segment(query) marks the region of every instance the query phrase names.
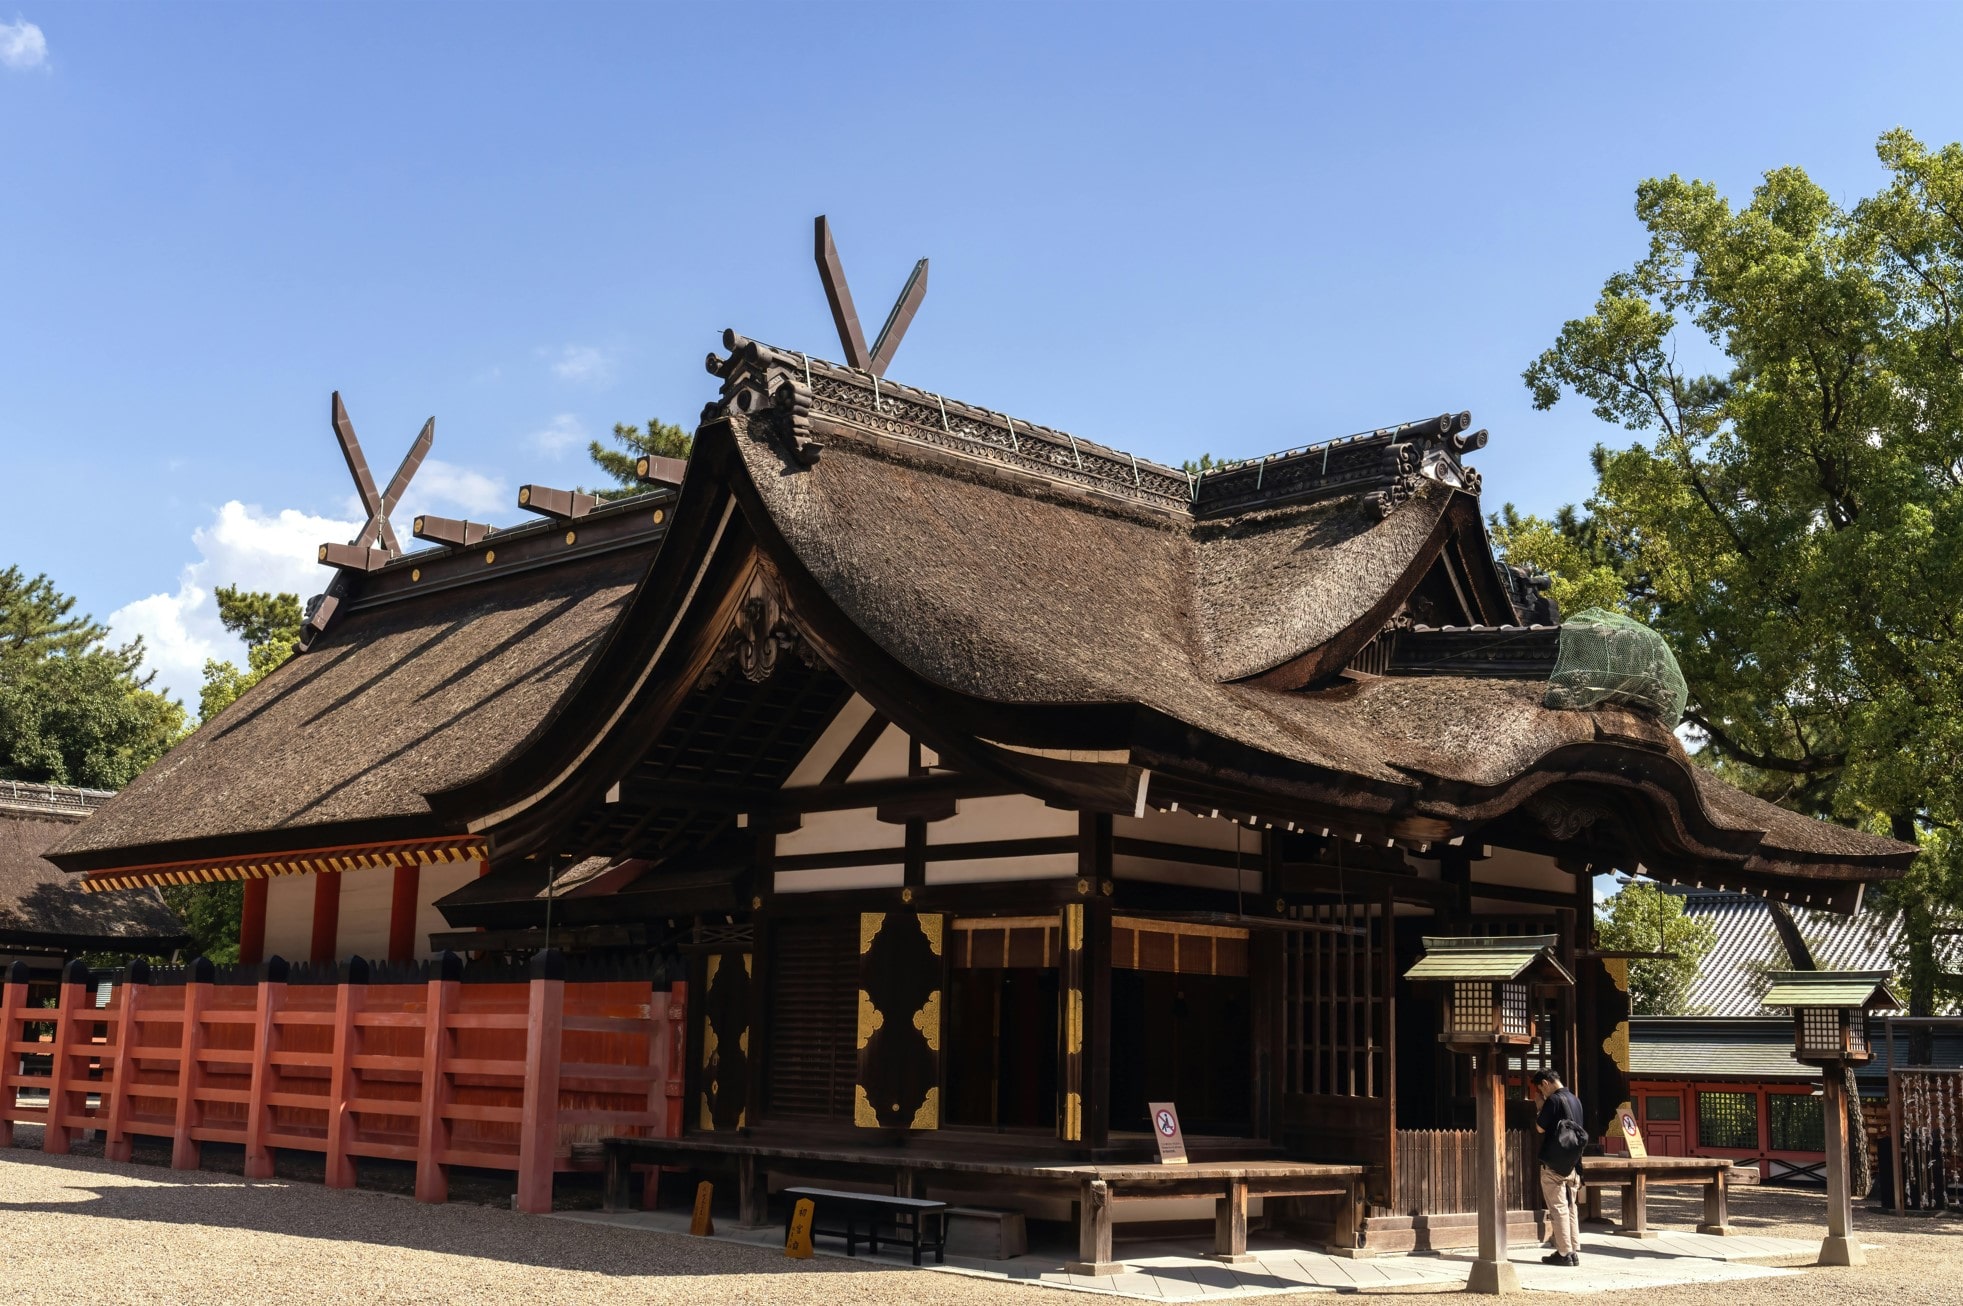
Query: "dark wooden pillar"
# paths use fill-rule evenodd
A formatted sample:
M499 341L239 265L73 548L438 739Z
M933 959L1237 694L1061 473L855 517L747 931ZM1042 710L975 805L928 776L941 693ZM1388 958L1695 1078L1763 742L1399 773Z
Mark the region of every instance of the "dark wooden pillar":
M1475 1057L1474 1088L1476 1097L1477 1149L1476 1176L1477 1232L1477 1255L1471 1267L1467 1289L1468 1293L1501 1294L1518 1290L1517 1274L1507 1255L1506 1144L1503 1054L1497 1047L1479 1051Z
M244 965L257 965L264 961L264 950L269 882L263 878L252 878L244 881L240 942L240 963Z
M1112 818L1107 814L1081 813L1079 824L1079 901L1062 907L1059 1001L1062 1007L1059 1024L1058 1138L1091 1149L1108 1144L1110 1109L1111 902Z
M340 873L316 873L309 961L317 965L331 965L337 958L339 904L342 882Z
M1464 921L1472 916L1472 888L1471 855L1469 847L1447 845L1440 850L1441 875L1445 884L1453 888L1455 896L1453 909L1457 920Z
M393 877L387 959L394 964L414 961L416 949L416 920L420 887L420 865L413 863L394 868Z

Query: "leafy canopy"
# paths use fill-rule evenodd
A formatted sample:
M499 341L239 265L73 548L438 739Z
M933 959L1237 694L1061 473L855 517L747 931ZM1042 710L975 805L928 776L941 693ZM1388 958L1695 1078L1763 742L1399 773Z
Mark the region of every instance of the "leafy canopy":
M115 647L107 643L107 629L74 611L74 598L61 594L44 574L29 580L17 566L0 570L0 778L108 789L120 788L163 754L184 731L182 706L150 688L154 673L144 673L142 640Z
M1653 958L1630 959L1628 967L1632 1014L1661 1016L1700 1014L1689 1008L1688 995L1706 955L1715 944L1715 928L1707 921L1686 916L1683 899L1644 882L1629 883L1607 901L1607 914L1597 920L1597 941L1604 950L1674 953L1671 959Z
M1607 568L1621 584L1620 607L1670 639L1691 688L1686 724L1705 747L1699 756L1742 787L1800 810L1923 843L1915 871L1889 893L1908 914L1911 1008L1927 1012L1939 980L1929 934L1958 893L1956 837L1963 801L1952 776L1963 751L1963 199L1963 145L1931 150L1905 131L1890 132L1877 147L1890 178L1876 195L1843 207L1796 167L1770 171L1745 204L1732 204L1710 184L1673 176L1640 184L1635 208L1650 237L1645 255L1607 280L1591 312L1569 322L1523 377L1541 409L1572 395L1642 440L1596 453L1597 485L1583 516L1509 522L1502 547L1532 552L1568 586L1597 586Z
M589 441L589 457L614 484L585 491L604 499L620 498L645 492L648 487L639 480L636 463L641 456L650 455L687 459L692 448L693 437L678 426L650 419L645 427L617 422L612 429L611 439L616 447L609 447L598 440Z
M215 593L221 624L246 645L247 665L243 668L228 660L207 659L203 669L203 684L200 696L200 722L208 721L293 655L301 630L303 615L299 597L293 594L246 591L238 587L219 586Z

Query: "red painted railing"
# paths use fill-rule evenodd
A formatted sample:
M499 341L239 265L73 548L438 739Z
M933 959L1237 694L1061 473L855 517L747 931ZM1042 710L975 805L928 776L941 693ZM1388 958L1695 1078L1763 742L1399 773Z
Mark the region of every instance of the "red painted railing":
M610 1135L678 1136L681 1127L687 985L640 980L563 977L556 955L535 959L528 978L468 983L459 960L448 956L409 974L368 973L357 963L335 983L300 983L280 962L269 963L255 982L225 983L214 967L200 961L167 984L141 969L110 985L105 1006L79 961L65 971L57 1008L29 1007L25 968L17 965L0 991L0 1135L11 1139L13 1121L44 1124L44 1151L65 1154L81 1130L101 1130L109 1158L129 1159L136 1135L170 1138L173 1167L196 1168L203 1142L242 1144L248 1177L270 1177L275 1147L323 1153L328 1186L352 1187L357 1157L413 1162L418 1200L445 1201L450 1166L516 1170L519 1210L548 1211L554 1172L571 1168L572 1147ZM22 1089L47 1091L45 1108L18 1105Z

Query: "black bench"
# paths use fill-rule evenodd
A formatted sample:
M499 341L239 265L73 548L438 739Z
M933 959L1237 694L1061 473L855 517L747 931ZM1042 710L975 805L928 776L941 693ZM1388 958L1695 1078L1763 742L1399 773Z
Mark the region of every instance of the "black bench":
M809 1187L795 1187L782 1190L789 1205L785 1223L787 1241L797 1201L808 1198L813 1204L812 1236L833 1236L845 1238L848 1256L855 1256L859 1239L865 1239L870 1254L878 1255L881 1220L890 1220L897 1236L888 1241L910 1242L913 1266L921 1266L923 1249L933 1250L937 1264L945 1264L946 1218L947 1203L943 1201ZM937 1216L935 1237L930 1241L924 1240L926 1217Z

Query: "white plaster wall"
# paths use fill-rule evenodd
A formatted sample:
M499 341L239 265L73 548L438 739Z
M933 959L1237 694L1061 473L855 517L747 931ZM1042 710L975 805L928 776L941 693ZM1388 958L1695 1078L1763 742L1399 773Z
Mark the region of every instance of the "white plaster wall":
M451 929L434 904L436 900L454 891L480 875L481 863L439 863L424 865L421 870L415 928L415 956L421 960L433 955L429 941L431 933Z
M1113 873L1119 878L1233 891L1235 884L1234 868L1203 866L1122 855L1113 857ZM1260 857L1256 854L1250 856L1241 873L1241 888L1244 893L1258 893L1260 889Z
M811 812L803 815L799 829L778 835L776 843L776 855L785 856L889 848L900 851L904 846L904 827L878 821L873 808L859 808L840 811Z
M926 827L928 845L940 844L1075 835L1080 827L1078 813L1048 807L1038 799L1023 794L959 799L956 814L948 819L931 823Z
M1075 876L1079 870L1075 853L1007 858L988 858L941 862L928 861L925 866L925 882L930 885L1021 880Z
M897 725L889 725L847 779L851 781L903 778L908 775L909 749L909 738Z
M312 927L315 877L311 875L272 876L267 879L267 908L264 957L279 957L290 962L306 962L311 954Z
M873 713L873 708L864 698L854 694L787 779L785 787L818 784Z
M1261 836L1259 831L1249 829L1225 818L1215 819L1184 812L1165 812L1150 810L1141 818L1121 816L1114 818L1113 829L1115 838L1134 838L1199 847L1232 850L1236 845L1236 829L1240 829L1240 845L1258 860Z
M773 876L774 891L783 894L870 888L898 888L904 884L904 864L881 865L883 866L826 868L792 871L776 871Z
M1574 890L1574 876L1558 867L1552 857L1494 846L1490 857L1472 862L1472 878L1474 885L1485 883L1569 893Z
M358 956L371 960L387 960L394 868L381 866L340 873L337 878L341 881L336 949L337 959Z

